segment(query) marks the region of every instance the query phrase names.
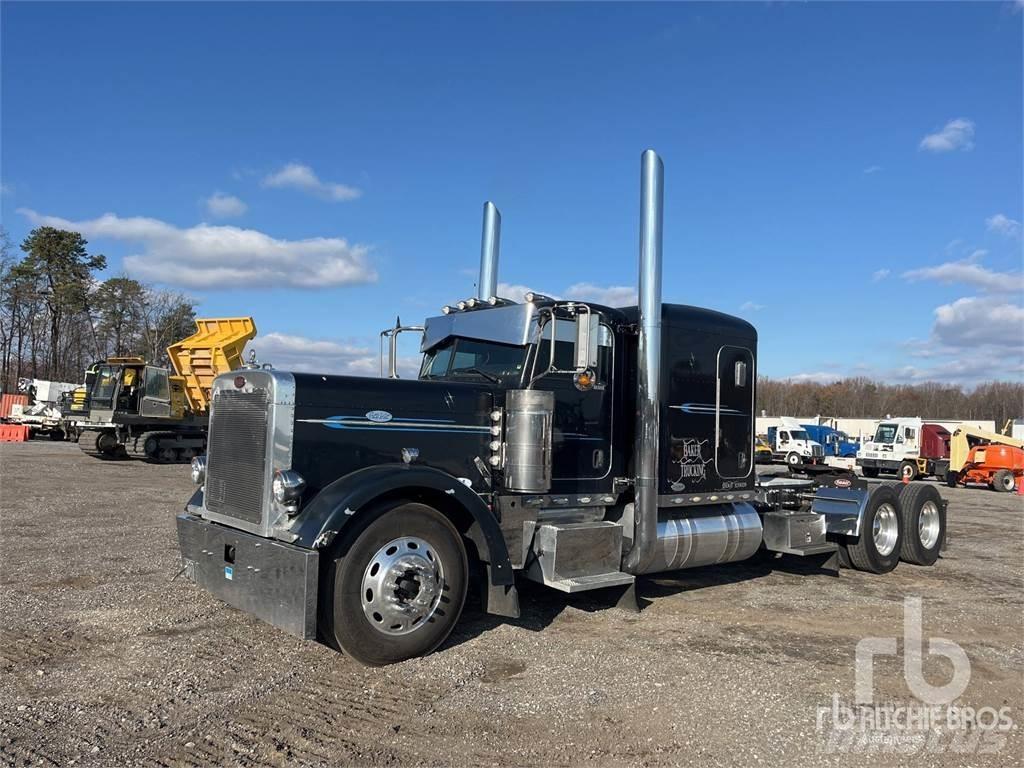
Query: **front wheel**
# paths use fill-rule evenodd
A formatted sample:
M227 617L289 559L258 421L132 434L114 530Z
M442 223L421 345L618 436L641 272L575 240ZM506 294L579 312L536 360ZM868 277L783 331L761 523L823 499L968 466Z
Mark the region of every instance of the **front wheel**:
M800 455L794 452L790 452L786 457L786 461L790 468L797 468L801 466L802 462Z
M995 472L992 481L992 488L998 492L1012 492L1015 488L1015 479L1012 471L1005 469L1001 469Z
M851 563L855 569L878 574L890 572L899 564L902 533L900 497L889 484L876 485L870 494L858 538L847 547Z
M905 482L910 482L916 479L918 472L916 464L914 462L906 461L902 461L899 467L898 474L901 480Z
M449 520L434 508L419 503L400 503L368 513L363 523L356 522L339 547L339 556L331 563L326 574L321 629L325 641L365 665L380 666L428 654L445 640L461 615L467 590L468 568L466 552L460 535Z

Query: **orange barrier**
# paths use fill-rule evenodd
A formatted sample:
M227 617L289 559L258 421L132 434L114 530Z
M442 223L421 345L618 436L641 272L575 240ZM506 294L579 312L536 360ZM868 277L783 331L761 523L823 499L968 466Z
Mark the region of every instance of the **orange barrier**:
M0 426L0 442L26 442L29 438L29 426L25 425L14 425L4 424Z

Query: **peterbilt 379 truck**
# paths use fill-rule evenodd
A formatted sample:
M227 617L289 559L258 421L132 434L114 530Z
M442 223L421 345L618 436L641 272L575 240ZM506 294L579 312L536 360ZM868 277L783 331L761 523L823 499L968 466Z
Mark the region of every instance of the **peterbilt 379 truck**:
M478 295L445 309L415 329L422 332L423 364L416 380L293 373L255 365L217 377L212 387L208 452L193 461L193 480L200 486L177 521L183 569L191 579L225 601L305 639L319 639L366 664L385 664L430 652L446 639L461 614L471 576L480 583L483 610L509 618L520 615L516 579L528 579L567 593L604 589L612 602L636 609L635 579L639 575L743 560L762 553L813 558L820 567L837 571L840 563L875 573L889 572L902 560L933 565L945 538L945 505L931 485L869 487L850 473L758 482L753 460L757 335L751 324L723 313L661 301L663 167L658 155L649 150L642 156L639 305L622 309L531 294L520 304L497 297L498 213L486 203Z

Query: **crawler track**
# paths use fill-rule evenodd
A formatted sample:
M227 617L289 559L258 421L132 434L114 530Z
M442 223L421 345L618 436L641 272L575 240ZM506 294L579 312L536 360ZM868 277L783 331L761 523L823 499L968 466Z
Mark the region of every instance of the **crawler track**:
M100 430L92 430L88 429L81 432L78 439L78 445L81 451L87 455L97 458L108 460L113 460L125 458L123 450L123 446L118 445L112 450L104 450L99 447L99 442L105 433Z
M186 434L164 431L143 432L126 442L125 448L129 457L152 463L167 464L189 463L193 457L205 450L205 438L197 434ZM201 446L192 445L197 439L201 439Z

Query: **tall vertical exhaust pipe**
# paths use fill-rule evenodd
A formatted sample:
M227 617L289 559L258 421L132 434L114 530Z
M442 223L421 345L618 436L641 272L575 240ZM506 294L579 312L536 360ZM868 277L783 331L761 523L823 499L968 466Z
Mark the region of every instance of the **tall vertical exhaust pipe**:
M653 561L657 539L661 364L663 190L664 170L662 161L654 150L646 150L641 157L641 207L640 216L638 305L639 313L638 382L634 454L635 480L634 528L632 545L624 559L624 570L631 573L644 573L647 566Z
M483 218L483 227L481 245L480 270L478 285L478 298L485 302L493 296L497 296L498 272L498 266L500 243L501 216L496 206L488 200L484 205Z

